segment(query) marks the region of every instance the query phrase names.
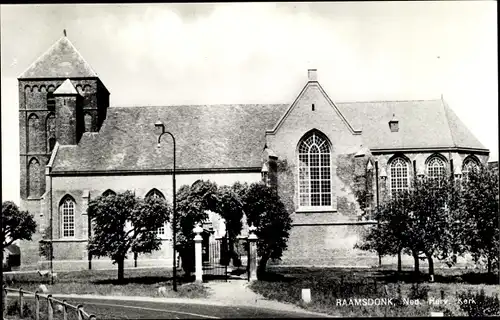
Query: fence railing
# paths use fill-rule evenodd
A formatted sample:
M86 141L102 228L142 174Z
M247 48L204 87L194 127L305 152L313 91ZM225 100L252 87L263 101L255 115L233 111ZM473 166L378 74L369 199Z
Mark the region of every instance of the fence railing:
M71 312L76 312L78 320L95 320L97 319L95 315L87 313L83 308L83 305L73 305L69 303L65 300L60 300L53 298L51 294L41 294L38 290L34 292L26 291L21 288L17 289L11 288L4 286L4 298L6 301L8 292L14 292L19 294L18 299L19 310L19 314L20 318L24 317L24 295L30 295L34 296L35 300L35 319L40 320L40 299L47 299L47 320L54 320L54 310L58 310L62 311L63 320L68 320L68 309Z

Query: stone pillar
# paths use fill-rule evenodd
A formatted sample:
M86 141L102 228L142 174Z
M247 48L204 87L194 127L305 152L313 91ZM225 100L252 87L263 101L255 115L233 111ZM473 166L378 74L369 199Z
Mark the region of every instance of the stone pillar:
M257 280L257 242L258 238L255 233L255 232L257 228L252 224L249 228L249 233L250 233L248 238L249 244L249 257L248 261L249 267L249 281L253 281Z
M192 230L195 234L194 240L195 244L195 281L200 283L203 281L202 276L203 276L202 263L202 243L203 237L202 239L201 233L203 230L199 224Z

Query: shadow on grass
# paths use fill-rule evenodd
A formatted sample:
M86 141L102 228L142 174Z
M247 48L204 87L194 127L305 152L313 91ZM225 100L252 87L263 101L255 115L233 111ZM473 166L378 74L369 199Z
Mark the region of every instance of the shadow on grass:
M498 284L498 277L496 274L480 273L470 272L452 275L447 275L439 274L439 270L434 277L434 282L439 283L454 283L477 284ZM378 280L390 283L394 283L401 281L407 283L426 282L430 279L427 273L421 273L417 276L413 271L403 271L399 273L394 270L381 270L373 276Z
M139 284L151 285L160 283L164 284L168 284L173 282L173 277L151 276L142 276L140 277L125 277L121 282L116 279L108 279L98 280L92 281L93 284L100 285L112 284L113 285ZM195 276L193 275L189 276L181 275L176 277L176 281L178 285L194 282Z
M258 273L258 280L262 281L271 282L283 282L288 283L286 282L291 282L297 279L298 278L289 275L285 275L277 272L267 271L266 272L262 272Z

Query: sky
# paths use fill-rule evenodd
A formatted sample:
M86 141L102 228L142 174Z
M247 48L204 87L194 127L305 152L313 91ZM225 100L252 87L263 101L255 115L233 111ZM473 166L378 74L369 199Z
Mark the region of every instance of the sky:
M451 108L486 148L490 149L490 160L498 160L498 90L497 5L495 1L392 2L262 3L140 4L111 4L1 5L1 67L2 199L19 203L19 157L17 77L67 31L67 36L98 75L110 92L110 106L234 103L292 103L307 81L307 68L318 69L318 80L334 102L388 100L437 99L442 95Z

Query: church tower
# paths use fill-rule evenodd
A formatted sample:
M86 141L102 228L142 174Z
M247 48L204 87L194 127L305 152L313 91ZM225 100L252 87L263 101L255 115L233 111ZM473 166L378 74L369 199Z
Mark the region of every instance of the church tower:
M21 206L24 210L28 210L37 217L40 210L40 201L46 191L45 168L49 162L56 142L62 145L77 145L84 132L97 132L106 116L106 111L109 105L109 93L97 75L65 35L55 43L25 71L18 77L19 91L20 173L20 186Z

